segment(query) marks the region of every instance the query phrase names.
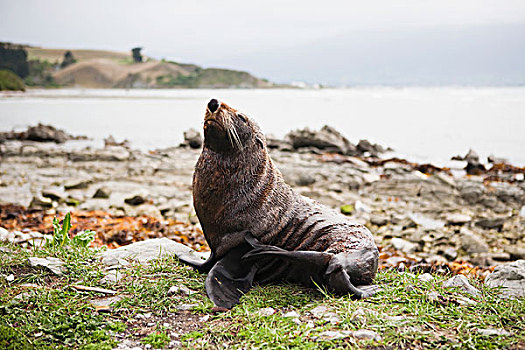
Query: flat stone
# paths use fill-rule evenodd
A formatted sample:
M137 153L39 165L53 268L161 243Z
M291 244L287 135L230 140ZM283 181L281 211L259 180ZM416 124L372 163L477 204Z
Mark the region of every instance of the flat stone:
M181 286L174 286L170 287L168 291L168 295L182 294L189 295L195 292L191 290L190 289L183 285L179 285Z
M270 316L274 314L276 310L270 307L266 307L268 308L262 308L257 311L257 313L261 316Z
M330 340L341 339L352 336L352 331L324 331L320 333L319 332L319 337L324 340Z
M456 275L454 276L443 283L443 287L448 288L454 287L459 288L471 295L474 296L478 296L480 295L480 291L471 285L468 280L464 275Z
M496 266L493 272L486 277L485 282L486 285L493 288L501 287L501 297L506 298L519 298L525 296L525 260L518 260L516 261Z
M457 213L449 213L451 214L447 214L446 219L448 225L463 225L471 221L472 220L471 216L465 214Z
M434 278L430 273L425 273L419 276L418 275L418 280L425 282L429 282L435 279Z
M506 329L478 329L477 332L484 336L510 336L511 334L510 332L505 330Z
M413 253L417 251L419 247L418 244L413 243L400 238L394 237L391 241L392 244L395 249L400 250L406 253Z
M44 267L51 271L53 273L57 275L60 275L66 271L67 270L63 267L64 263L64 262L57 258L53 257L40 258L36 257L29 257L28 260L31 266L34 267Z
M146 202L146 200L143 196L139 195L134 195L134 196L124 199L124 201L126 204L133 205L133 206L140 205Z
M484 253L489 251L489 246L481 236L474 233L470 231L463 227L460 232L460 239L462 248L469 254Z
M97 189L93 196L93 198L109 199L107 198L109 198L111 194L111 190L109 188L105 187L101 187Z
M320 305L310 310L310 312L313 316L317 318L321 318L322 316L328 312L328 308L326 306Z
M501 231L505 222L504 218L497 217L495 218L486 218L479 220L476 222L476 226L480 227L484 229L495 229L499 231Z
M370 222L375 225L378 226L383 226L387 224L388 223L388 219L386 216L380 215L371 215L370 218Z
M147 262L151 260L174 255L196 262L196 263L203 262L203 258L207 257L206 254L199 253L184 245L173 241L165 237L163 238L150 239L134 243L114 249L108 250L99 254L102 260L113 258L114 259L132 259L142 263Z
M53 201L49 198L41 196L34 196L29 205L30 208L40 208L45 209L52 208L53 206Z
M380 335L376 332L371 330L362 329L353 332L353 336L358 339L368 339L378 341L382 340L381 339Z
M410 213L408 217L412 220L418 225L428 230L437 230L442 228L445 226L445 222L441 220L436 220L418 213Z
M95 306L98 311L99 309L100 308L107 308L109 312L110 311L112 306L116 303L122 299L122 296L115 295L115 296L108 297L97 299L92 299L88 302L94 306Z
M80 189L84 189L88 188L88 187L91 182L91 180L70 180L64 184L64 188L67 190Z
M66 194L58 189L44 189L46 190L42 190L42 196L46 198L48 198L54 201L59 201L64 200Z
M295 318L301 316L295 311L290 311L288 312L284 314L283 313L283 317L291 318Z
M504 251L510 255L511 260L525 259L525 247L516 246L512 245L513 246L509 245L504 247Z
M199 305L195 304L181 304L176 307L176 309L182 311L187 311L192 309L197 306Z
M117 270L112 270L108 272L107 272L104 277L100 280L101 283L108 284L113 284L118 282L122 279L123 275Z

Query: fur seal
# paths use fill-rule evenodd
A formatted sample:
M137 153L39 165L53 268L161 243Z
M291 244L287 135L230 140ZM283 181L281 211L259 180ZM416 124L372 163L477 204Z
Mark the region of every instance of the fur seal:
M350 294L357 298L363 298L375 294L377 287L371 285L378 267L378 251L371 233L366 227L351 222L345 217L315 201L297 194L283 179L282 175L275 167L267 151L265 138L255 121L222 102L212 99L207 106L204 121L204 146L193 175L193 188L194 206L206 239L211 249L211 255L207 261L199 263L181 257L182 261L208 274L205 285L208 296L219 307L230 308L239 302L240 297L250 289L254 283L264 283L282 281L301 283L308 286L321 285L338 294Z

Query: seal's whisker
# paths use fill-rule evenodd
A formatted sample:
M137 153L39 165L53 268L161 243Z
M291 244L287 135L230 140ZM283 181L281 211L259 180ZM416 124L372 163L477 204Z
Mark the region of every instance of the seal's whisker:
M232 125L231 127L232 133L233 136L237 146L240 149L238 150L242 150L243 146L239 136L235 128L236 127Z

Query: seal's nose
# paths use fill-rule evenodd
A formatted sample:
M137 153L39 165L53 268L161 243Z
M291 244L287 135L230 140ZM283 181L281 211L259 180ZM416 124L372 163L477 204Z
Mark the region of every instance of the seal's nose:
M208 104L208 109L213 113L218 109L219 105L218 101L215 99L211 99L209 103Z

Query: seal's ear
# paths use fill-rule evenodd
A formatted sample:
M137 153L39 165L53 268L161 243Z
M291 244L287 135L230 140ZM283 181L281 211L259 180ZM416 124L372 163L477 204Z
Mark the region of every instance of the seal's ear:
M262 149L263 147L264 149L264 143L262 139L258 136L256 136L256 141Z

